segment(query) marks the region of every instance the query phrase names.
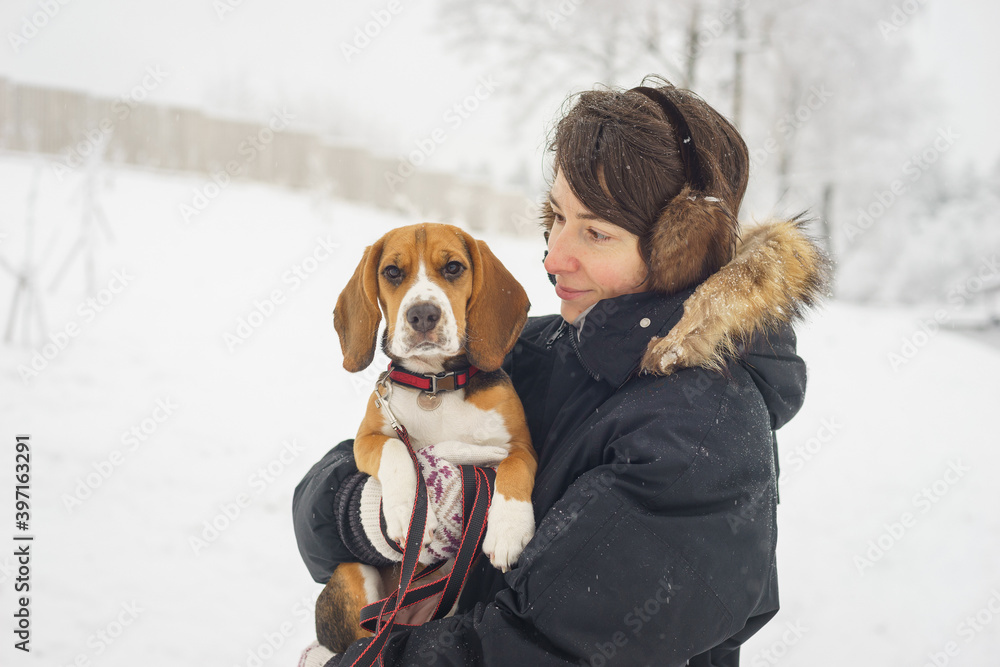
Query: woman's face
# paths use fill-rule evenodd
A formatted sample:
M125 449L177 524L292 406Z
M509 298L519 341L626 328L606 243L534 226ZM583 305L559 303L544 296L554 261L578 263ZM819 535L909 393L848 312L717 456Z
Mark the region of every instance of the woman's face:
M556 293L562 301L561 316L571 324L588 308L602 299L645 291L642 284L646 277L647 269L639 253L637 236L589 212L575 196L562 174L558 172L550 192L550 201L554 216L548 242L548 254L544 263L547 272L556 276Z

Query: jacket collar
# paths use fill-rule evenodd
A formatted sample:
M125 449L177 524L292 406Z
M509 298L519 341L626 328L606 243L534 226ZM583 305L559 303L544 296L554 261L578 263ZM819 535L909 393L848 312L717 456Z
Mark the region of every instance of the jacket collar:
M606 380L617 388L638 369L651 337L665 336L680 319L683 313L682 303L694 291L693 287L671 295L651 292L624 295L599 301L588 313L579 331L565 323L578 357L584 367L597 380Z

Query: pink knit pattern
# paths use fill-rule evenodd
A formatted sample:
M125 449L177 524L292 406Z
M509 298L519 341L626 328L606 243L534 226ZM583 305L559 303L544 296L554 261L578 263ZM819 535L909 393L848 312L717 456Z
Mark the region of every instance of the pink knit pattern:
M461 541L463 500L462 495L462 478L460 469L441 458L436 453L433 444L418 450L417 456L427 487L432 508L439 522L434 541L425 549L432 558L432 563L456 556Z

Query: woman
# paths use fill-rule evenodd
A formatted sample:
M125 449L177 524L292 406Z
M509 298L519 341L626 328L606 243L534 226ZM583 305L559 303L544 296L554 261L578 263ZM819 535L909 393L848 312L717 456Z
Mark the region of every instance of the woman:
M738 665L740 646L778 610L775 565L777 477L773 432L794 415L802 403L806 371L787 321L820 293L823 261L792 221L740 233L735 218L746 187L749 164L746 146L733 126L696 95L661 82L659 87L585 92L558 125L553 143L555 174L544 216L548 254L543 262L562 304L559 315L530 318L504 365L523 403L539 463L533 500L538 529L513 570L503 575L482 558L468 579L455 616L394 633L385 652L386 665ZM317 463L295 491L294 515L300 551L316 581L324 582L337 563L364 559L381 566L379 536L356 530L357 495L365 480L355 471L348 440ZM358 641L342 658L349 666L364 643Z

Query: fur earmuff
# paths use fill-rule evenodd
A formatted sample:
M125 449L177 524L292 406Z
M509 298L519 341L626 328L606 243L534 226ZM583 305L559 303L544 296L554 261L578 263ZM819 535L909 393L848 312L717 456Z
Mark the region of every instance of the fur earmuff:
M345 369L351 372L358 372L368 367L373 360L381 314L378 298L378 266L381 259L384 242L381 239L371 246L367 247L351 278L339 296L335 307L333 320L340 342L344 358L343 364Z
M770 222L746 230L734 259L704 281L684 303L684 315L665 337L651 339L641 364L641 372L657 375L668 375L681 368L698 366L717 370L723 367L727 358L736 354L738 344L749 339L753 334L770 330L801 315L806 307L814 305L826 292L829 266L827 258L802 231L805 221L795 219Z
M735 216L722 199L702 194L686 185L664 208L655 224L651 227L646 244L651 290L667 293L674 293L703 281L732 259L739 234L739 225Z
M462 238L470 257L473 274L472 292L467 306L466 319L466 353L471 364L483 370L491 371L500 368L506 355L513 347L526 321L530 303L525 290L496 257L484 242L476 240L462 230L456 230Z

